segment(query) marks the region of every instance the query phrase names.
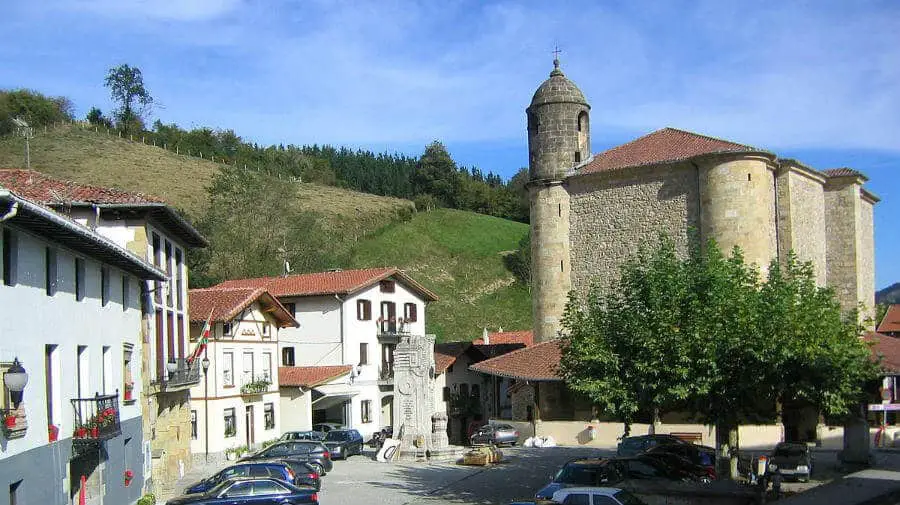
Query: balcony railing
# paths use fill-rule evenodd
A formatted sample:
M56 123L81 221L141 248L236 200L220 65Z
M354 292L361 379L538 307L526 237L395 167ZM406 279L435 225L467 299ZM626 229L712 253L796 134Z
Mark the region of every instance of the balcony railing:
M92 398L77 398L71 400L75 416L75 430L73 434L73 441L95 443L113 438L121 434L118 393L110 395L96 395Z
M158 377L155 383L160 386L160 390L187 387L199 384L201 376L200 360L194 360L189 364L185 358L179 358L168 363L166 367Z
M241 386L241 395L259 395L267 392L270 385L271 385L271 380L265 375L247 382Z

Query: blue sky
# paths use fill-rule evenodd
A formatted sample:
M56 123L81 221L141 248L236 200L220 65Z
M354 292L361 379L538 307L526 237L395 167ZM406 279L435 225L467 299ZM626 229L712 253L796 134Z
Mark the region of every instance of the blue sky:
M553 46L560 45L564 72L581 87L592 106L592 148L597 152L664 126L674 126L765 148L819 168L850 166L869 174L869 188L884 199L876 208L877 288L900 281L898 218L900 209L900 3L892 1L825 2L730 2L509 2L445 1L437 2L297 0L4 0L0 20L0 88L29 87L49 94L70 96L80 117L94 104L106 111L112 107L102 82L107 69L123 62L138 66L158 103L152 117L184 126L230 127L246 139L262 143L330 143L417 154L434 138L444 141L458 162L509 176L527 163L524 111L535 89L550 71Z

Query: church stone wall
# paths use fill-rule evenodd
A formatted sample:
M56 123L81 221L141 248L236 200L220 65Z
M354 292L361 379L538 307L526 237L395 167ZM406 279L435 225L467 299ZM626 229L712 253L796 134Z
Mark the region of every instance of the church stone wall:
M777 175L777 183L779 250L781 259L786 259L788 252L793 250L799 260L812 262L814 266L816 281L819 286L824 286L826 282L826 255L824 178L801 168L787 166Z
M858 281L857 272L858 244L857 229L860 202L859 186L854 183L849 183L845 180L830 180L827 186L825 195L826 217L827 284L834 288L843 311L848 311L856 308L858 301Z
M539 342L556 338L570 288L570 254L569 250L570 208L570 200L568 194L561 184L531 186L531 221L532 297L535 340Z
M862 196L859 205L859 213L857 217L857 228L859 232L859 257L857 262L858 288L858 300L863 303L864 307L863 319L875 317L875 292L874 247L874 202ZM874 330L874 323L868 323L869 328Z
M567 180L571 209L570 242L572 269L572 288L582 297L595 280L605 287L618 277L620 267L624 261L635 254L641 244L655 243L660 233L665 233L673 239L679 252L687 255L690 229L699 227L699 194L696 168L689 163L682 163L629 169L575 177Z
M774 174L768 159L760 157L743 157L735 159L710 159L701 164L700 172L701 224L701 237L705 243L709 239L715 240L721 250L727 255L736 246L741 247L746 263L756 263L764 275L771 260L776 257L775 188Z

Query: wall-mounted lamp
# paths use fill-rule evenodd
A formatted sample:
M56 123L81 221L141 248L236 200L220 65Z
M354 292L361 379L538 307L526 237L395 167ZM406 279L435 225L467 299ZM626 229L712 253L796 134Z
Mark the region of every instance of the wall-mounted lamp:
M12 400L14 408L18 408L19 404L21 403L24 389L28 381L28 374L16 356L11 366L4 375L4 383L6 387L10 392L10 399Z
M170 359L167 363L166 365L166 369L170 378L176 372L177 368L177 364L175 360L174 359Z

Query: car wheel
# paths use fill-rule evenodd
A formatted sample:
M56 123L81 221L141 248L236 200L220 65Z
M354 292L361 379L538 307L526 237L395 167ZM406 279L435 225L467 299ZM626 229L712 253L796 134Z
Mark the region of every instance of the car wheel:
M325 473L323 466L317 463L313 463L310 465L314 470L320 477L326 474Z

